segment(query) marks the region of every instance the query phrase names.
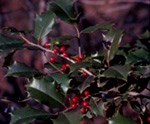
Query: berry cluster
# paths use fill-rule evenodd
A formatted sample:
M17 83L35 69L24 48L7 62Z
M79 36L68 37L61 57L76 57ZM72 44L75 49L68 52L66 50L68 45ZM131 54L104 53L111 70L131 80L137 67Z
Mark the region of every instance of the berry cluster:
M60 69L63 71L64 70L66 70L70 68L70 65L68 64L63 64Z
M68 57L68 53L66 51L66 47L65 46L61 46L58 48L54 48L53 51L54 54L61 54L65 57ZM60 69L61 70L63 71L71 67L70 66L69 64L63 64ZM50 57L49 61L52 63L56 62L56 57L52 56L53 57ZM50 45L47 41L44 45L45 48L50 48Z
M66 47L64 46L59 46L58 48L54 48L53 51L54 54L61 54L65 57L68 57L68 53L66 51ZM77 62L81 61L84 57L84 56L82 53L81 55L77 55L75 58L76 63ZM46 42L44 45L45 48L50 48L51 47L50 43ZM53 60L55 60L54 57L52 57L52 61L49 61L52 62L56 62L54 61Z
M81 109L80 109L82 114L84 114L88 111L89 107L89 102L87 100L83 100L85 99L85 97L89 96L89 91L87 90L85 90L81 96L74 96L71 100L71 104L72 102L71 107L72 109L76 109L78 105L79 106L80 104Z
M68 57L68 53L66 51L66 47L64 46L57 46L53 49L53 53L56 54L58 54L63 56L67 58ZM70 65L68 64L63 64L60 69L62 71L64 71L70 68ZM79 55L75 57L75 61L77 62L81 61L84 57L84 55L82 54L80 55ZM49 62L54 63L56 62L56 57L52 56L51 58L50 56ZM49 49L51 47L50 43L46 42L44 45L45 48Z
M61 54L65 57L68 57L68 53L66 51L66 47L64 46L60 46L59 50L58 48L54 48L53 51L54 54ZM50 60L50 62L56 62L56 58L55 57L51 57ZM48 45L43 45L46 46L47 46ZM47 44L47 43L46 42L46 44ZM46 48L47 48L48 47L46 47Z

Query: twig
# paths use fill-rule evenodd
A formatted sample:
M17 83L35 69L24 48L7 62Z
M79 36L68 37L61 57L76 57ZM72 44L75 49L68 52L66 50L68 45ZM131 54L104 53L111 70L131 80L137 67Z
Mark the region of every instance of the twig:
M34 47L38 48L43 51L54 54L63 58L67 60L72 63L76 63L76 62L68 57L65 57L62 55L55 54L52 50L48 49L45 48L37 44L30 42L21 32L19 35L25 42L26 43ZM95 77L95 75L94 75L86 69L85 68L81 68L81 70L85 72L89 75Z
M56 55L52 50L48 49L45 48L37 44L31 42L21 33L18 35L28 44L34 47L38 48L43 51L51 53ZM76 62L71 59L67 57L65 57L62 55L57 55L60 56L65 59L66 59L72 63L74 63Z
M78 53L81 58L81 48L80 35L79 28L78 30L77 24L74 25L76 32L78 43Z

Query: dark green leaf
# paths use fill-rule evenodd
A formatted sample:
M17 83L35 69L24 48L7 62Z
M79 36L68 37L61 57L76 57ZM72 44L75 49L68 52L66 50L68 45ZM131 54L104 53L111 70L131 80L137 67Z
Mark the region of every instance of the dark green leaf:
M112 29L105 35L103 35L104 40L107 42L111 42L111 44L108 50L106 50L107 54L106 52L106 59L109 64L110 59L111 61L115 55L115 54L119 47L120 43L122 39L122 31L120 30Z
M59 64L59 63L46 63L44 65L45 68L54 68L55 70L56 68L61 68L62 64ZM55 67L56 67L56 68Z
M101 102L97 103L96 102L93 98L91 98L89 103L90 105L90 109L93 114L97 116L99 115L104 116L102 103Z
M80 87L79 85L79 89L81 93L87 88L89 87L91 83L94 79L94 77L92 76L88 76L81 85Z
M127 54L126 64L134 64L138 62L143 62L141 61L146 62L150 62L150 55L149 51L146 50L142 48L138 49L133 50L135 51L130 51L128 55Z
M82 116L80 110L75 110L71 111L68 112L64 113L63 113L58 116L59 117L53 120L54 124L80 124L81 122L81 118Z
M5 36L1 34L0 35L0 53L3 52L7 51L8 52L14 49L18 49L21 48L22 44L23 46L23 41L22 41L18 39L10 38Z
M137 71L138 71L142 78L146 78L150 77L150 65L146 65L148 66L141 66L137 67Z
M48 11L44 12L41 16L37 16L35 20L35 24L34 35L37 39L43 38L45 36L51 31L54 24L54 15L51 11Z
M12 65L8 66L8 71L6 75L7 76L18 76L29 77L33 77L31 76L39 74L41 73L33 69L22 63L17 62L15 61Z
M76 21L77 20L77 16L76 18L73 12L73 0L56 0L54 1L50 4L50 9L61 19L65 21L71 22L72 21Z
M1 29L5 32L9 33L9 34L13 35L17 34L18 35L20 33L25 34L29 34L33 31L27 30L19 30L13 27L4 27Z
M28 87L28 89L30 96L36 99L42 103L43 103L51 107L55 107L64 106L64 96L58 91L57 90L53 81L50 77L43 77L41 78L34 78L31 83Z
M105 30L103 31L107 30L106 31L112 28L112 24L108 23L103 23L105 24L97 24L93 26L91 26L81 31L80 33L92 33L98 30Z
M69 87L71 79L68 78L68 75L64 74L53 74L49 76L51 77L59 84L60 84L61 87L64 93L66 94L70 86Z
M70 67L70 71L72 72L77 70L81 68L89 67L90 65L90 63L86 62L77 62L79 63L71 64Z
M150 31L147 30L147 31L138 37L141 39L150 38Z
M12 114L11 119L11 120L10 124L27 124L36 118L43 117L51 118L51 117L50 113L47 113L47 112L32 108L28 107L24 107L26 108L22 108L17 110Z
M136 122L130 119L119 114L116 115L116 116L109 120L109 124L138 124Z
M120 65L115 65L117 66L113 66L109 67L106 71L104 71L103 75L109 78L114 78L121 79L127 81L127 77L130 70L130 67L127 65L122 65L124 66Z

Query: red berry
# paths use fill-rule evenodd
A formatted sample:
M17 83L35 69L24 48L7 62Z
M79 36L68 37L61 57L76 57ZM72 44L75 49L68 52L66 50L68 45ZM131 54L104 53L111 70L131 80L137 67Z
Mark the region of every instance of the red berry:
M61 70L66 70L66 66L64 65L62 65L61 68Z
M69 64L64 64L61 66L61 70L65 70L69 68L70 67Z
M59 52L57 48L54 48L53 51L55 54L58 54Z
M47 41L44 45L45 48L50 48L50 45Z
M78 56L77 55L75 59L77 63L79 61L82 59Z
M60 48L60 52L65 52L66 51L66 47L65 46L61 46Z
M82 53L79 57L81 58L79 59L83 59L84 57L84 55Z
M69 64L65 64L66 67L69 68L70 68L70 65Z
M84 58L84 55L82 53L80 56L76 56L75 61L76 59L76 63L77 62Z
M50 60L50 62L55 62L56 60L56 58L55 57L51 57Z
M86 101L85 101L82 103L83 107L88 108L89 107L89 103Z
M83 96L88 96L89 95L89 91L87 90L85 90L83 94L85 95Z
M74 103L78 103L79 101L79 97L75 96L72 98L72 100Z
M147 119L147 123L148 121L150 124L150 117L148 117Z
M86 111L85 108L81 108L81 112L83 115Z
M71 105L72 109L74 109L78 106L75 104L73 104Z
M64 57L68 57L68 53L64 52L63 55Z

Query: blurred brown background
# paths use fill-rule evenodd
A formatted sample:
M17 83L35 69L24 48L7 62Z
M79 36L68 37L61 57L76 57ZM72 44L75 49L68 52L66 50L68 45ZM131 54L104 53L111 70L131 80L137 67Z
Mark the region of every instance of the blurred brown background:
M150 21L150 0L79 0L77 4L75 5L82 13L80 25L81 28L84 28L88 26L93 25L97 23L110 22L114 23L116 27L124 30L124 35L123 42L125 43L130 42L134 42L138 35L149 29ZM52 0L0 0L0 28L5 27L14 27L19 30L32 30L34 27L34 19L36 14L40 14L48 8L48 3ZM7 79L4 77L6 69L2 68L4 56L0 56L0 98L8 97L12 97L16 96L17 98L22 97L24 98L26 95L24 92L24 82L19 82L14 79ZM40 52L35 56L34 52L26 51L27 52L22 51L22 54L17 53L15 59L20 61L24 61L30 65L36 68L40 68L42 62L40 56L39 58ZM82 38L82 47L83 51L87 54L100 48L99 44L101 40L98 40L99 35L96 33L89 36ZM61 21L57 20L57 29L51 34L55 36L62 34L64 35L70 33L74 34L74 30L72 26ZM0 111L3 110L0 103ZM13 91L13 87L17 88ZM0 119L2 115L4 114L0 114ZM73 47L75 46L70 46Z

